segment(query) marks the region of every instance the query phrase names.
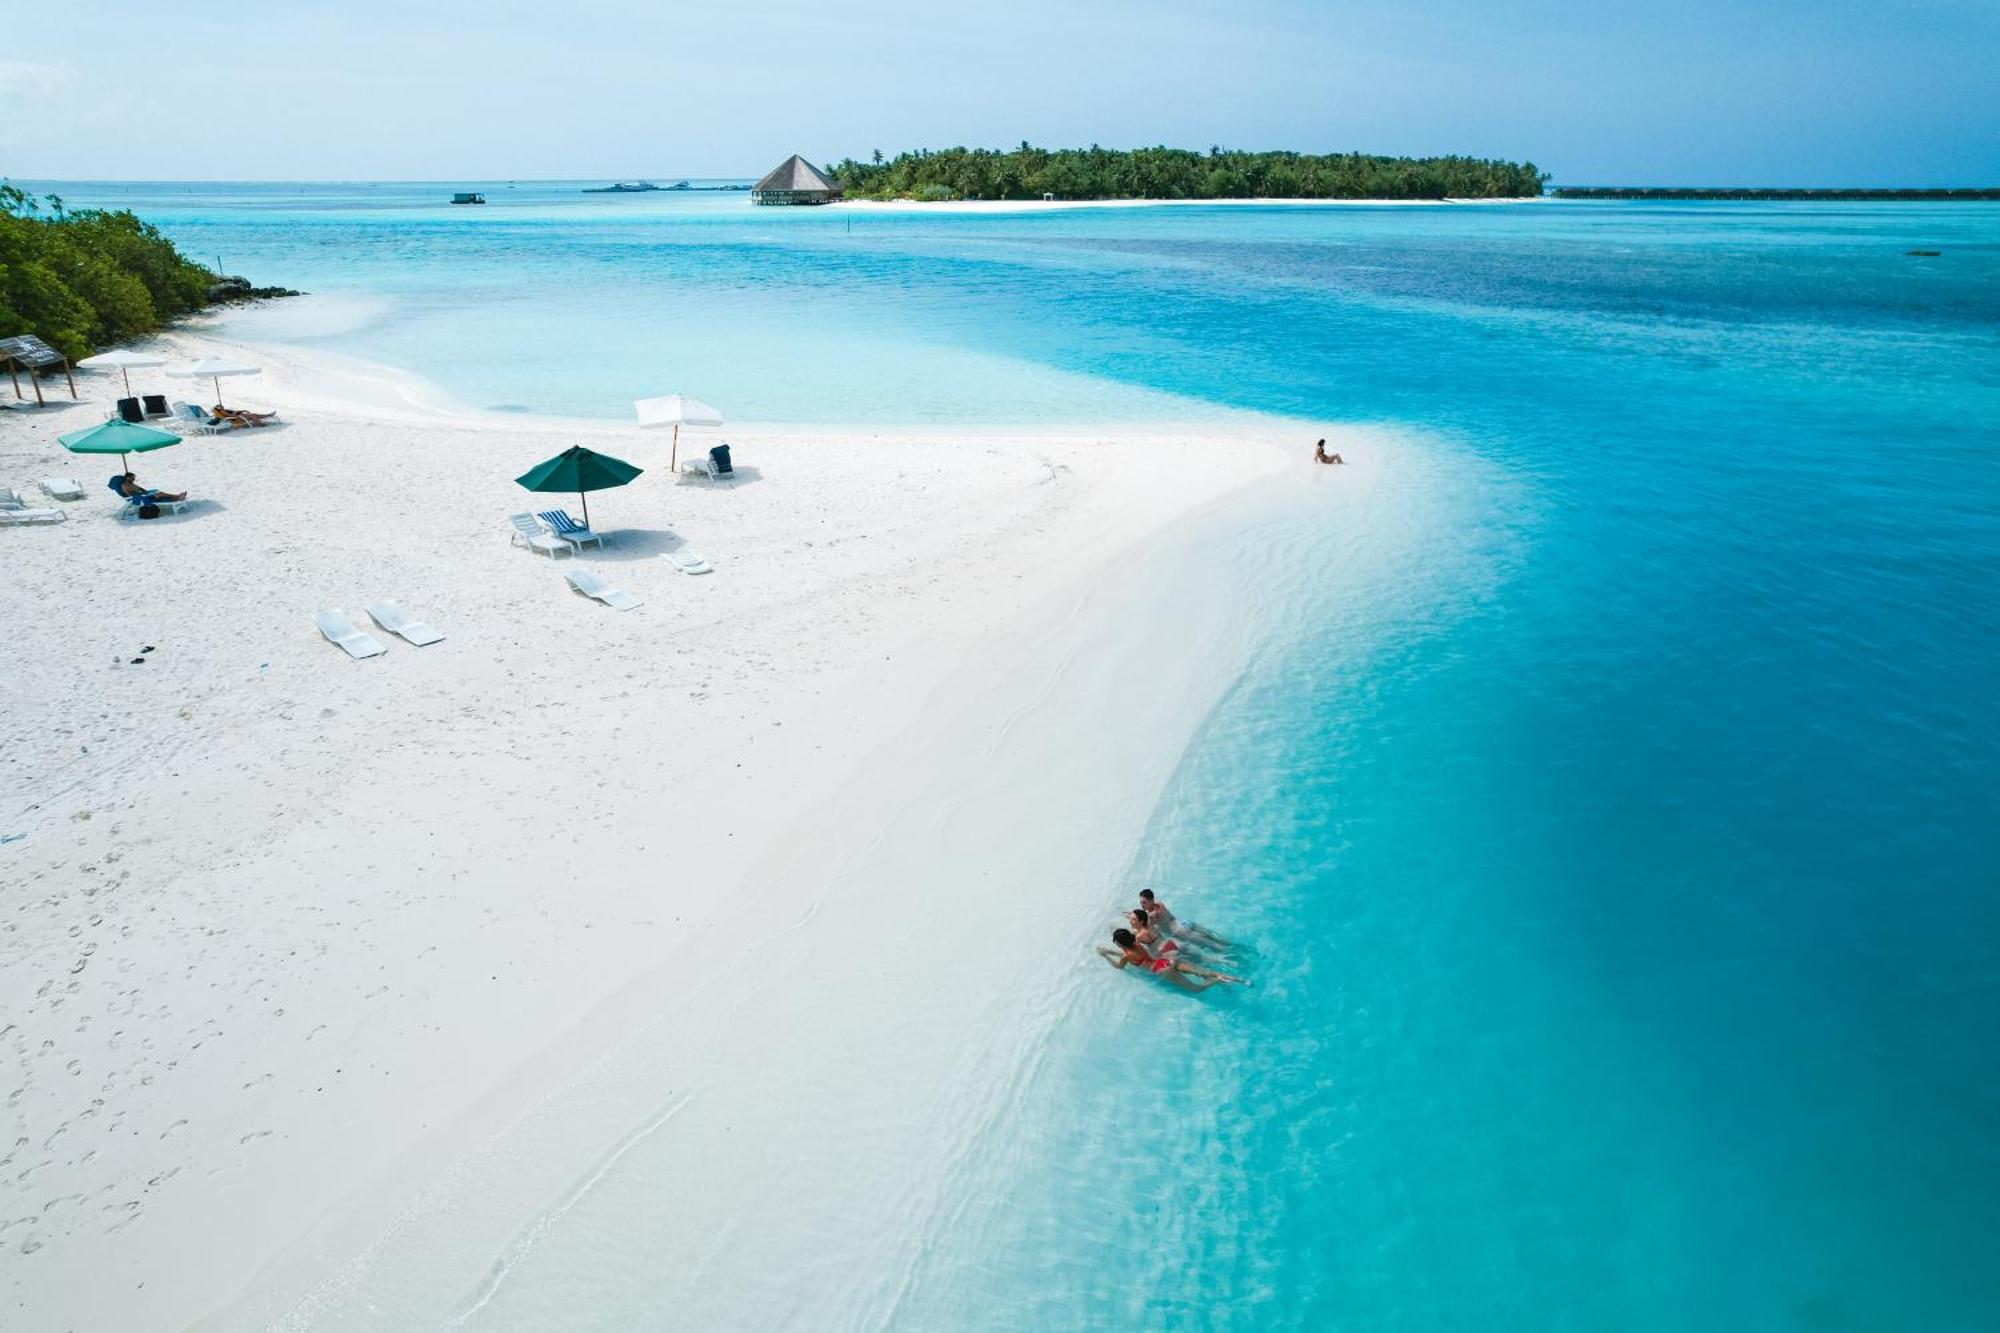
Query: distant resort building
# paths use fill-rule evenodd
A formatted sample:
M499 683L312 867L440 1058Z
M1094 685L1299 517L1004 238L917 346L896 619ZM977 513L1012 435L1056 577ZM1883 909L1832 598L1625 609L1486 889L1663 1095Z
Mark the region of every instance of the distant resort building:
M841 189L809 162L795 154L760 180L751 190L751 199L754 204L786 205L825 204L840 198Z

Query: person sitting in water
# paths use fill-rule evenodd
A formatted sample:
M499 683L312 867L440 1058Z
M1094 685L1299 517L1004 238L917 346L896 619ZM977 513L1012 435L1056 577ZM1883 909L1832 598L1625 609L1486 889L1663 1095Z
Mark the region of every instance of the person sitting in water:
M276 412L267 412L261 413L238 409L229 409L218 403L211 410L211 417L217 421L225 421L237 426L261 427L276 416Z
M1150 923L1165 934L1219 950L1228 950L1231 946L1227 940L1193 922L1180 920L1159 900L1151 889L1141 889L1139 893L1139 909L1146 912Z
M1136 967L1166 979L1183 988L1195 992L1203 991L1218 983L1250 985L1246 979L1198 966L1188 961L1171 956L1157 956L1141 946L1131 931L1121 928L1111 932L1116 951L1100 947L1099 952L1116 968Z
M1321 464L1343 464L1344 460L1339 453L1329 453L1326 448L1326 440L1322 438L1317 443L1315 453L1315 462Z
M186 500L186 493L168 493L143 487L136 480L135 474L129 471L111 479L112 488L122 497L142 503L165 501L176 502Z

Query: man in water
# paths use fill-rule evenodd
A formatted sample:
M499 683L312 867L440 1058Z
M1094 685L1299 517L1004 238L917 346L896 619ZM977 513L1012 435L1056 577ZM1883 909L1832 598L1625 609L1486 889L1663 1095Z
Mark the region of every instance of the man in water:
M1184 989L1197 993L1223 982L1248 986L1246 979L1205 968L1167 956L1155 956L1140 945L1131 931L1119 927L1112 932L1112 939L1117 951L1100 947L1099 952L1116 968L1136 967L1168 980Z
M1230 948L1228 941L1192 922L1178 920L1163 902L1159 901L1151 889L1141 889L1139 893L1139 909L1147 914L1149 923L1164 934L1181 938L1217 950L1226 950Z
M1323 437L1317 443L1315 451L1315 462L1321 464L1343 464L1344 460L1339 453L1328 453L1326 446L1326 441Z
M1174 956L1181 959L1205 962L1211 961L1209 951L1175 938L1161 929L1145 909L1133 909L1127 913L1128 924L1140 945L1159 956ZM1231 962L1226 954L1213 961Z

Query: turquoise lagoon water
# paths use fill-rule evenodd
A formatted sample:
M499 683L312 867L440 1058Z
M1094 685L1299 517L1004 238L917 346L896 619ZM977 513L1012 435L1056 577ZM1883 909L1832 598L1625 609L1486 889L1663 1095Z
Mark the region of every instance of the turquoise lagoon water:
M1334 487L1308 518L1238 538L1246 578L1283 589L1258 656L1190 748L1143 844L1134 876L1177 887L1182 910L1256 942L1257 991L1199 1000L1084 974L999 1139L966 1161L886 1324L902 1328L1578 1329L1981 1329L2000 1308L2000 717L1993 705L2000 603L2000 207L1554 204L1416 209L1141 209L976 218L750 210L739 196L621 199L499 184L486 211L439 207L439 187L97 187L236 271L339 296L331 324L275 331L423 370L469 401L619 416L633 393L686 386L757 420L894 421L1120 419L1238 408L1396 427L1393 466L1364 506Z

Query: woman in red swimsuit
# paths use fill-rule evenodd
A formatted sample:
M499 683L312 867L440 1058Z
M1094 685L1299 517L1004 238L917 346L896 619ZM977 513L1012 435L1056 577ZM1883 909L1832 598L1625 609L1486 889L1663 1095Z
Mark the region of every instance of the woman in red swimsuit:
M1100 952L1117 968L1137 967L1162 977L1187 990L1198 992L1222 982L1244 985L1250 984L1246 979L1201 967L1171 955L1155 956L1140 944L1132 931L1120 928L1112 931L1112 939L1118 951L1100 948Z

